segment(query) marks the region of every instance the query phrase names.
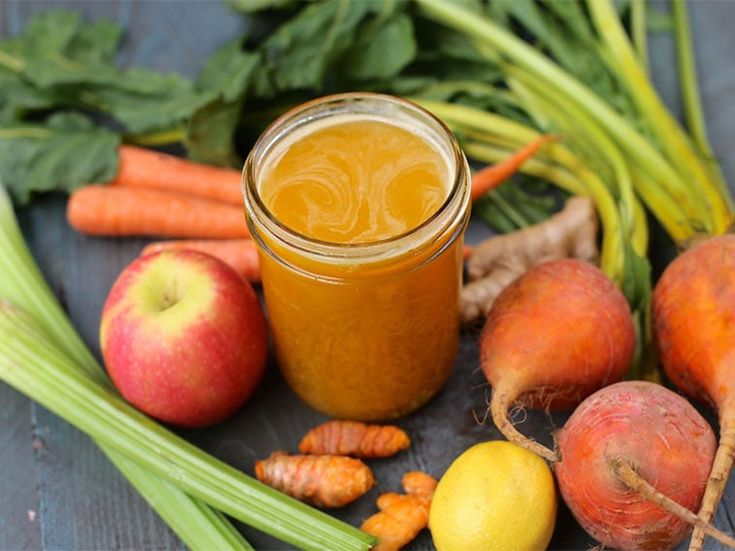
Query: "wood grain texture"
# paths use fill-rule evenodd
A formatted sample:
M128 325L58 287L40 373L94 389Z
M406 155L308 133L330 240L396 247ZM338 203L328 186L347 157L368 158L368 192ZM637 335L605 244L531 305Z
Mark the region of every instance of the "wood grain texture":
M40 407L34 406L8 388L0 386L0 470L0 549L21 548L76 549L174 549L181 544L118 474L90 440ZM194 75L208 53L243 29L241 19L228 13L219 2L81 2L77 1L33 2L6 0L0 3L0 37L16 33L30 14L52 6L76 9L91 17L109 16L129 28L120 61ZM477 334L464 333L455 373L440 395L422 411L399 422L412 438L412 448L392 459L370 461L379 484L365 497L336 514L356 526L375 511L375 500L381 492L399 490L401 476L406 470L421 469L439 477L458 454L474 443L500 437L490 420L476 422L484 416L489 389L478 367ZM63 218L63 197L45 197L20 214L24 233L51 284L88 344L98 353L97 330L102 303L118 272L138 254L144 240L111 240L82 237L69 230ZM185 437L225 461L252 474L254 461L277 449L295 451L302 434L327 418L303 405L288 388L271 360L265 380L253 399L230 420L212 429L181 432ZM690 4L702 92L712 141L730 182L735 182L735 160L727 155L735 143L735 94L735 68L730 59L735 48L735 2L699 2ZM674 70L675 62L670 38L659 36L651 39L653 74L668 104L678 113L680 102ZM588 549L594 545L562 506L552 549ZM531 411L520 429L549 444L552 427L562 425L567 415L556 415L551 419ZM735 531L735 481L731 481L715 521L719 528ZM243 526L243 532L257 549L284 549L283 544ZM481 224L472 224L468 238L471 243L489 234ZM43 446L31 464L33 427ZM426 532L408 548L425 549L432 547ZM40 513L35 523L27 523L26 509L35 507ZM37 494L23 490L38 487Z
M41 454L38 442L34 437L31 416L31 404L27 398L0 382L0 474L0 542L0 549L38 549L41 545L41 529L38 516L39 506L33 457L34 449Z

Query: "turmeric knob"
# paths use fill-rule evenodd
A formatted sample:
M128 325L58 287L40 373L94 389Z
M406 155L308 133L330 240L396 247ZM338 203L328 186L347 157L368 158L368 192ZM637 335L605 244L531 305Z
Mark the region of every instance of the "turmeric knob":
M316 427L306 434L299 445L299 450L303 453L345 455L368 458L388 457L410 446L410 440L406 433L397 426L385 425L371 425L359 422L343 420L332 420Z
M255 473L258 480L295 498L317 506L333 508L343 506L353 501L368 491L374 484L373 474L367 465L360 460L342 456L326 455L289 455L284 452L275 452L267 459L255 462Z
M377 501L377 505L380 511L364 521L361 528L366 532L378 538L379 542L371 551L396 551L413 540L428 523L430 503L437 482L433 477L418 471L413 471L405 474L402 481L406 495L391 493L382 494Z
M407 494L416 496L428 504L430 504L432 498L437 485L437 480L427 474L420 471L411 471L404 474L402 481L403 487Z

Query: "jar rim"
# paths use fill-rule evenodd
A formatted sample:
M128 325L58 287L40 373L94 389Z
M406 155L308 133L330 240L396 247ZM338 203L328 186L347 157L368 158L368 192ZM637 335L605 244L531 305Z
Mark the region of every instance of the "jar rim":
M440 233L444 225L439 222L454 205L457 216L450 217L462 221L464 207L469 201L469 190L467 161L454 135L444 122L423 107L406 99L386 94L367 92L350 92L324 96L301 104L284 113L269 125L259 137L246 159L242 173L242 190L252 236L259 240L252 221L257 218L280 243L319 257L348 258L380 256L380 251L387 249L395 250L395 244L411 241L417 235ZM448 167L452 181L445 200L428 218L409 230L387 238L365 242L350 242L346 243L322 240L304 234L283 223L267 206L261 197L256 176L257 164L267 157L270 149L290 130L289 123L293 126L305 125L331 115L309 116L311 111L351 102L378 102L394 105L424 119L424 125L445 140L450 151ZM439 224L438 232L427 232ZM428 239L420 239L421 244Z

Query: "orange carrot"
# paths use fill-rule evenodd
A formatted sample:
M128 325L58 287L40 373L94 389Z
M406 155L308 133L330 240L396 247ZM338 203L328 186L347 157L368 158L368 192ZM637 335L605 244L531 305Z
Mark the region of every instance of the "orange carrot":
M322 507L341 507L353 501L368 491L374 484L373 472L360 460L342 456L326 455L289 455L283 452L274 452L269 458L255 463L255 473L258 480L295 498Z
M360 528L378 538L379 542L377 546L373 547L371 551L396 551L414 539L422 529L426 527L428 522L430 505L437 482L433 477L419 471L415 471L404 474L402 483L407 495L403 495L395 493L387 493L380 495L377 501L379 512L366 519Z
M308 432L299 444L299 449L302 453L346 455L369 458L388 457L410 446L410 439L404 431L396 426L369 425L364 423L344 420L333 420L322 424Z
M463 244L463 258L466 262L467 261L473 253L475 248L475 246L467 244Z
M134 146L124 145L119 148L120 160L118 174L110 184L116 186L154 188L188 193L232 204L241 207L243 203L241 191L241 173L233 169L216 167L194 162L178 157Z
M520 169L524 162L536 154L542 145L557 139L555 135L541 135L536 138L514 153L508 158L497 164L486 167L473 175L471 187L471 197L473 201L495 188L504 182Z
M230 266L244 279L252 283L260 283L259 259L255 243L249 239L209 239L205 240L182 240L154 242L148 245L140 252L144 255L166 250L179 249L188 249L206 253L221 260Z
M249 236L242 209L216 201L207 200L182 193L150 189L101 186L85 186L72 194L67 205L67 219L70 225L78 231L93 235L120 236L143 235L154 235L172 237L210 238L243 238Z

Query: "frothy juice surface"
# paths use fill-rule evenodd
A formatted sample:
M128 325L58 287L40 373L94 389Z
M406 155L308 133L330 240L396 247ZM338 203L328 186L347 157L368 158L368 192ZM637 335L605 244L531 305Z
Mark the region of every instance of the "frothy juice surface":
M336 255L316 258L264 234L260 249L261 275L279 368L293 390L312 407L336 417L366 420L397 418L418 408L439 390L451 372L457 347L459 323L458 308L462 255L460 222L446 222L444 208L452 193L455 173L446 151L425 136L384 119L333 116L295 129L275 144L257 182L260 199L278 223L301 235L340 249ZM393 238L379 258L366 261L351 252ZM412 233L430 219L439 223L423 232Z
M305 236L333 243L370 243L395 237L414 229L438 211L448 194L448 172L446 160L423 138L401 127L376 120L362 120L331 124L297 139L271 164L260 186L261 197L268 208L280 222Z

